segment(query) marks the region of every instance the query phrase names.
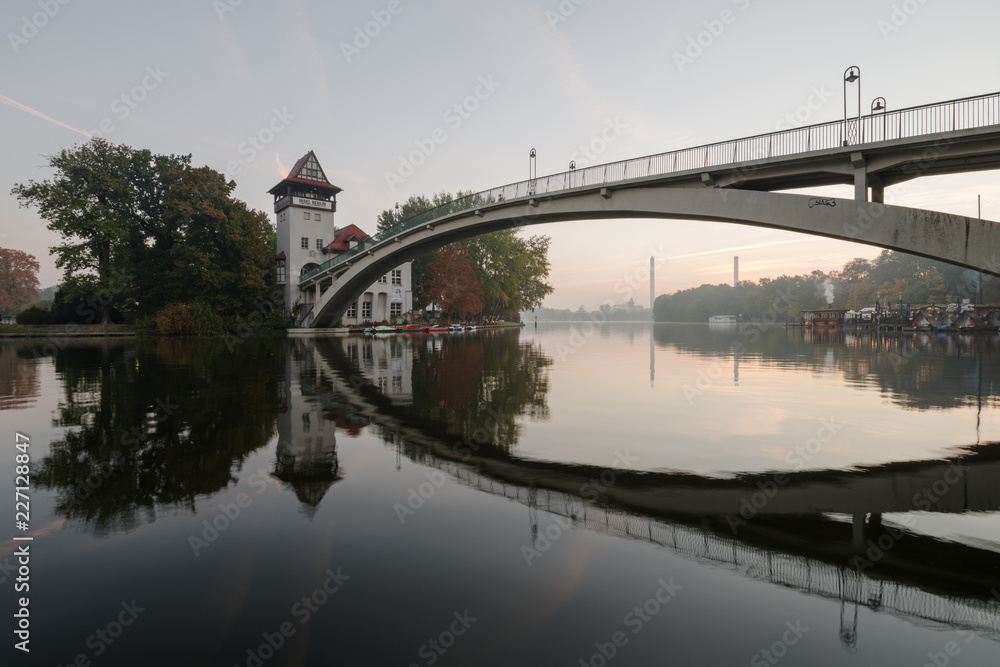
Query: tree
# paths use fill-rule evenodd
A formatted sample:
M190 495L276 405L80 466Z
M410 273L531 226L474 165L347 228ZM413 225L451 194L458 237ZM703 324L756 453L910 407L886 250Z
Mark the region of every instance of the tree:
M484 296L484 311L491 317L503 316L511 320L514 314L537 307L554 289L545 282L550 269L547 254L551 237L539 235L524 239L518 235L519 228L512 228L478 236L462 242L477 272Z
M247 316L265 297L273 277L273 230L266 215L231 197L235 184L208 167L192 168L189 156L161 155L95 140L49 157L49 165L57 171L53 180L17 185L12 191L23 206L35 206L51 230L61 233L64 243L52 249L64 271L63 303L98 303L103 324L109 323L115 309L131 304L143 315L151 315L172 304L198 302L225 316Z
M443 247L434 253L434 258L429 265L428 293L434 303L440 305L442 311L455 314L463 318L481 312L483 307L482 291L474 270L464 249L456 244Z
M110 323L112 304L121 302L133 292L131 269L133 254L143 252L149 245L162 246L171 240L163 226L163 201L176 176L174 168L190 164L190 156L155 156L149 151L114 145L96 138L87 143L49 156L48 165L57 171L53 180L16 185L12 190L22 207L35 206L49 229L62 235L64 242L50 250L57 256L56 265L64 270L63 288L71 298L101 294L102 324Z
M22 251L0 247L0 314L10 315L37 297L38 284L37 273L40 267L35 257Z
M271 239L273 229L265 213L249 209L243 202L229 196L236 185L208 167L194 168L182 166L173 173L174 183L165 196L162 226L167 242L160 248L155 246L136 256L137 282L144 296L143 311L151 313L172 303L202 302L224 317L245 315L253 310L254 304L266 298L273 273L274 251Z

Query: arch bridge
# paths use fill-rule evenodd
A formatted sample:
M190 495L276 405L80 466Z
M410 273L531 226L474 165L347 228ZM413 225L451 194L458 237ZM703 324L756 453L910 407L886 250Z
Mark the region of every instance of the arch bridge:
M920 177L1000 168L1000 92L820 124L573 170L493 188L447 203L404 220L299 277L299 287L310 310L312 327L332 326L371 283L396 265L455 241L511 227L574 220L629 218L681 219L726 222L785 230L860 243L937 259L1000 276L1000 225L992 221L884 204L884 188ZM854 198L817 197L777 191L839 184L854 185Z

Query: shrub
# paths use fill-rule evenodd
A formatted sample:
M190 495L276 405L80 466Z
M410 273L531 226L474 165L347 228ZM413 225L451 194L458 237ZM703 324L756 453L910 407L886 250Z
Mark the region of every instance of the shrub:
M49 311L37 306L32 306L19 313L16 317L17 324L22 325L47 325L52 323L52 316Z
M217 313L207 304L196 302L192 303L175 303L167 306L158 311L155 317L155 332L164 335L184 335L207 336L220 335L225 332L224 323Z

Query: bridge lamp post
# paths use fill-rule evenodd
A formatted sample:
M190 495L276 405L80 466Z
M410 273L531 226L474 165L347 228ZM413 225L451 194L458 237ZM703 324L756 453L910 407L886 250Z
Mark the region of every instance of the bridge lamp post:
M536 152L535 148L531 148L529 154L529 173L528 194L533 196L535 188L534 186L537 178Z
M569 187L572 188L572 172L576 170L576 165L575 160L571 160L569 164Z
M885 97L878 97L873 100L871 107L871 113L872 119L876 112L881 112L883 116L883 129L882 140L887 140L886 131L886 115L887 109Z
M861 100L860 81L861 75L860 68L856 66L851 66L844 71L843 88L844 122L844 127L842 131L842 142L844 146L849 145L851 137L847 123L847 110L846 87L848 83L853 83L858 80L858 111L857 118L854 129L854 139L858 139L858 131L860 123L860 98Z

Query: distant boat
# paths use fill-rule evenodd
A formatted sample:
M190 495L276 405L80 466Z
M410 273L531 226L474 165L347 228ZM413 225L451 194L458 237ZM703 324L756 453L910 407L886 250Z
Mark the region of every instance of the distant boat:
M742 316L740 315L716 315L709 318L709 323L740 323Z
M442 325L443 326L432 326L426 327L422 330L426 333L447 333L450 327Z

